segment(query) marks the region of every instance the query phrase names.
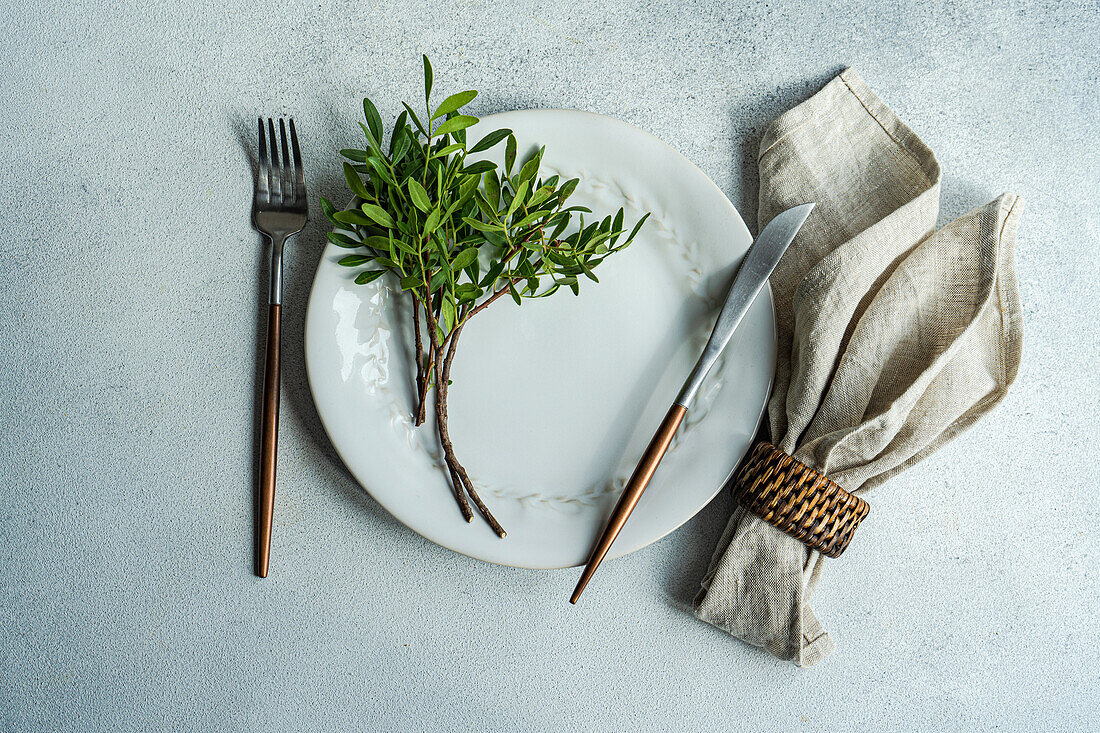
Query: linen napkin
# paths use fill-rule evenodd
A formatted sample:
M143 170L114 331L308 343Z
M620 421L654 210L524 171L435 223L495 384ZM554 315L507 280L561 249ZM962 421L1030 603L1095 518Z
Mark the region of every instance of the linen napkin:
M849 68L809 100L779 117L766 132L760 145L760 228L783 209L813 200L817 206L771 277L779 335L777 369L766 421L772 444L859 496L935 451L999 402L1016 375L1021 357L1021 314L1013 261L1015 234L1023 200L1008 193L935 232L940 196L940 167L932 151ZM697 617L799 666L811 666L832 652L834 644L808 604L826 559L738 506L721 538L694 605ZM889 517L876 515L872 504L871 521L889 522Z

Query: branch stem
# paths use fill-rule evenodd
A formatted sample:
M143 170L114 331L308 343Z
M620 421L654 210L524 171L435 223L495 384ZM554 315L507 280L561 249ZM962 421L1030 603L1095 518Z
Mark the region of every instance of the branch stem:
M506 532L479 496L473 484L464 467L455 460L453 468L462 482L467 493L479 512L497 535L501 538L506 537ZM441 399L446 402L450 384L449 380L451 368L455 354L457 341L462 329L461 324L449 336L450 343L443 361L443 365L437 390L437 400Z
M448 428L447 401L449 376L462 326L458 326L444 339L440 340L438 321L433 309L427 307L426 311L433 354L432 362L436 385L436 412L437 432L456 498L465 520L471 522L472 512L466 497L468 495L480 513L496 534L503 538L506 533L479 496L465 469L456 457Z
M508 285L503 288L494 292L494 294L470 311L467 318L471 318L472 317L486 308L502 296L508 292Z
M413 303L414 340L414 357L416 361L416 380L417 402L414 415L414 426L421 426L426 420L426 399L428 386L427 369L424 352L420 321L420 301L415 292L411 292Z

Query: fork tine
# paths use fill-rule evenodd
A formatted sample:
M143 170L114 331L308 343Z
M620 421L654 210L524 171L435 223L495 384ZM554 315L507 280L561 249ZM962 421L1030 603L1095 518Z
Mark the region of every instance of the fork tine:
M281 117L279 123L282 154L281 182L284 202L290 202L294 201L294 193L291 176L292 176L291 164L285 121Z
M258 117L259 140L258 151L258 165L256 179L256 196L257 200L266 203L269 195L269 164L267 152L267 144L265 134L263 119Z
M306 196L305 191L304 171L295 127L294 118L289 119L290 136L293 153L293 160L295 168L295 197L304 201Z
M277 172L281 171L281 167L274 125L272 118L268 118L268 127L270 148L272 165L269 169L269 184L273 199L277 201L281 199L281 184L276 186L275 176Z

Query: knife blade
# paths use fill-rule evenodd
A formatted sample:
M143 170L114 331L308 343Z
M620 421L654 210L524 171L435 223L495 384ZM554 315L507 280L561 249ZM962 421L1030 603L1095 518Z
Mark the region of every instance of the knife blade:
M688 409L705 378L730 340L737 327L815 205L808 203L785 210L772 219L749 249L738 271L703 353L683 387L675 403Z
M705 378L732 337L751 305L785 252L805 222L815 204L807 203L786 210L775 216L763 230L749 249L739 269L703 352L636 467L591 554L569 602L575 604L627 520L650 481Z

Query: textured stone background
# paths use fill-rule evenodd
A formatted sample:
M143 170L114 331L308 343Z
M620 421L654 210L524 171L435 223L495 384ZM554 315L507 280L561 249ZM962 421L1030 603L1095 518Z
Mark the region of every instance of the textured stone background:
M588 729L843 730L1086 729L1098 713L1097 522L1100 328L1097 324L1100 6L1090 2L752 2L284 2L271 7L205 2L4 2L0 12L0 572L0 725L13 730L134 728L444 730ZM929 143L944 166L944 221L1011 189L1027 198L1016 257L1026 319L1025 357L1017 384L1004 404L959 441L873 495L875 511L844 560L833 564L815 599L819 614L838 642L838 652L813 670L799 671L694 620L686 610L730 508L724 495L671 537L609 566L580 608L565 603L577 573L520 571L479 563L430 544L391 519L345 472L323 434L304 380L301 347L304 304L324 234L314 223L290 251L276 564L266 583L250 576L253 413L261 283L258 240L249 226L248 144L255 114L294 113L304 133L311 194L341 195L336 150L354 139L360 98L366 92L389 114L419 91L421 51L434 57L438 89L480 88L477 113L528 107L571 107L619 116L671 143L715 179L755 229L755 148L762 127L850 64Z

